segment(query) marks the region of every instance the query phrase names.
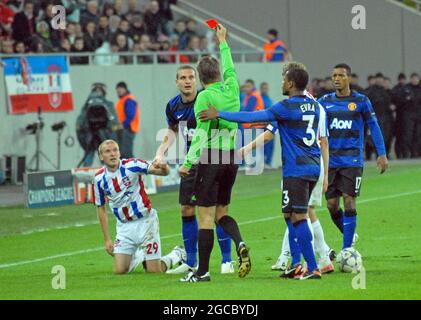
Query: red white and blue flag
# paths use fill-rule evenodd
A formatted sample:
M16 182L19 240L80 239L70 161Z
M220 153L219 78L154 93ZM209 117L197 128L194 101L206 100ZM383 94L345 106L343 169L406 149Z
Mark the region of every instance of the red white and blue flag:
M40 106L43 112L56 112L69 111L73 110L73 105L70 77L65 56L40 56L38 57L27 57L7 58L3 59L5 66L4 70L6 86L9 100L9 112L12 114L20 114L24 113L37 112Z

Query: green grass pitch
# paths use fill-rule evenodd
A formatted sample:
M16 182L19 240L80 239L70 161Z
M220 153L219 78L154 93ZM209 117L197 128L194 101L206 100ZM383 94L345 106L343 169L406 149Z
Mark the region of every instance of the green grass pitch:
M234 190L230 213L238 220L244 238L251 248L252 271L246 278L240 279L235 275L220 275L220 252L216 242L211 259L212 282L187 284L178 282L180 276L146 274L140 269L133 274L118 276L112 275L112 260L103 249L102 237L93 205L86 205L30 210L19 207L0 208L0 299L212 299L313 299L421 299L421 162L395 163L385 175L379 175L373 164L368 164L365 170L361 196L357 203L358 221L357 231L361 237L356 247L362 253L365 269L365 289L354 290L351 283L355 275L337 272L324 276L321 281L304 281L282 280L278 277L279 273L269 269L278 256L285 227L280 210L280 172L271 171L259 176L238 176ZM176 245L181 243L181 222L178 204L178 194L174 192L152 196L152 203L159 212L163 250L164 255ZM331 221L324 206L318 211L328 244L338 251L341 244L341 235ZM51 283L54 276L51 272L54 265L63 265L66 271L66 290L53 290ZM115 218L110 214L111 230L114 235Z

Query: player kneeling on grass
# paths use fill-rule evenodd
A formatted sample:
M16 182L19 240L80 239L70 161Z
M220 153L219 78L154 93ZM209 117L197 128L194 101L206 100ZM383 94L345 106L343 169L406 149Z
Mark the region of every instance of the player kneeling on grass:
M158 167L140 159L120 159L119 145L114 140L106 140L101 143L98 149L100 160L104 163L104 167L97 172L94 179L94 202L97 207L97 211L103 235L107 253L114 257L114 273L123 274L133 271L139 264L144 263L147 272L157 273L164 272L181 262L185 255L184 249L176 246L171 253L161 258L161 246L157 211L153 209L145 190L141 174L151 174L163 176L170 174L168 164L162 164ZM117 234L114 245L109 235L108 219L105 207L106 197L110 208L117 220Z

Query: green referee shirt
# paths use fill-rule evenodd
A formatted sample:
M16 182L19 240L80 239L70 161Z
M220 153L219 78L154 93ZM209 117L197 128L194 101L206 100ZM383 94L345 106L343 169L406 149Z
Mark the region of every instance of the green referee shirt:
M198 163L202 154L204 148L227 151L235 149L236 145L237 123L231 122L221 119L217 119L209 121L201 121L197 115L202 111L208 109L209 105L213 106L220 111L236 112L240 111L240 90L230 48L226 42L220 43L221 62L223 69L223 76L224 82L217 82L207 85L206 89L199 93L194 106L194 110L197 123L196 130L188 153L184 162L183 166L189 169L194 165Z

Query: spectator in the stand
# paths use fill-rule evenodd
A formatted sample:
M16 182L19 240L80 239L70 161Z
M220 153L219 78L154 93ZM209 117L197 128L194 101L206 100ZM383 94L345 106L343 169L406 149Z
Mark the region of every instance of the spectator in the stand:
M320 86L319 93L318 97L321 97L325 95L334 91L334 85L331 77L326 77L326 78L321 80L320 82Z
M192 19L189 19L186 24L186 32L187 36L189 39L194 36L199 36L197 29L197 24L196 20Z
M177 0L158 0L159 4L160 10L164 19L168 22L173 21L173 14L170 5L172 4L176 4L177 2Z
M359 77L356 73L352 73L351 76L351 90L353 90L361 94L364 94L364 90L359 84Z
M387 154L388 158L389 156L393 135L393 113L391 107L391 98L389 94L384 87L384 77L382 73L377 73L375 77L375 84L369 87L366 91L366 95L370 100L377 117L384 139ZM370 142L366 147L366 159L370 160L372 155L375 151L374 145Z
M170 63L172 62L171 55L167 54L160 54L158 57L158 62L161 63ZM160 51L165 52L169 52L169 50L171 46L171 42L167 40L162 42L161 43Z
M420 149L421 133L421 87L420 78L417 73L413 73L410 78L410 83L406 85L410 92L410 100L407 102L402 123L403 128L403 155L405 159L410 157L414 158L421 155Z
M30 49L30 53L38 53L38 54L47 52L46 51L43 41L38 37L35 36L31 38L31 43L29 47Z
M272 162L274 147L274 139L271 139L269 142L264 145L264 150L265 166L268 168L272 168ZM268 109L272 107L273 103L272 99L269 96L269 87L268 83L264 82L262 82L260 86L260 90L261 96L263 100L265 110L266 109Z
M75 41L76 37L76 24L72 23L68 23L66 27L66 32L65 30L66 37L70 42L71 45L73 45Z
M41 43L43 47L45 52L52 52L52 48L53 48L51 41L50 34L50 28L47 22L43 21L41 21L37 23L36 28L36 33L34 37L37 37L39 42Z
M15 43L14 48L14 52L18 54L25 54L26 52L26 48L24 42L20 41L19 41Z
M195 53L197 54L190 54L186 55L190 63L197 63L200 57L200 38L197 36L191 36L189 39L188 48L187 46L186 51L190 51Z
M68 22L79 23L80 21L80 9L79 0L62 0L62 4L66 10L66 19Z
M16 13L21 12L24 4L24 0L7 0L9 1L4 1L5 3L7 2L7 6Z
M133 47L133 52L143 54L141 55L136 56L137 62L137 63L141 64L148 63L153 63L153 57L150 55L142 55L144 54L152 52L151 51L147 49L144 43L140 42L136 42Z
M376 80L375 76L371 75L370 74L367 78L367 84L368 84L367 88L371 87L371 86L375 85L376 81Z
M75 24L75 33L77 37L83 37L83 32L81 24Z
M152 42L150 37L148 36L150 35L144 34L146 35L142 35L140 39L140 42L143 46L145 50L151 50L152 48Z
M2 53L9 54L13 54L14 52L14 40L4 40L6 41L2 41Z
M149 35L155 40L157 39L160 34L161 33L162 33L168 36L169 35L165 26L166 22L163 18L161 14L158 1L154 0L150 2L148 9L145 15L144 19L146 26L148 35Z
M415 145L416 156L420 158L421 156L421 83L420 78L418 74L417 73L414 80L411 79L411 83L413 80L415 84L416 80L418 83L415 90L414 95L414 102L416 106L417 110L416 121L416 127L415 140L416 147Z
M114 14L119 16L122 17L123 17L123 4L122 0L114 0L114 6L113 6L115 14L114 12Z
M11 24L13 21L15 14L15 12L10 8L10 4L9 6L2 2L0 4L0 27L5 24Z
M63 39L62 39L60 43L60 47L58 51L61 52L70 53L71 51L71 44L69 40L70 39L65 38Z
M114 34L117 30L119 26L121 19L120 17L116 15L113 15L109 17L109 27L112 34Z
M94 0L90 0L87 2L86 9L81 14L80 21L80 25L84 28L85 28L88 22L93 21L96 25L98 24L99 16L98 5L98 1Z
M180 51L179 48L179 39L177 35L173 35L171 38L171 45L169 51L172 52L176 52ZM186 55L181 55L183 54L179 55L179 61L181 64L185 64L189 63L189 61ZM177 56L175 55L171 55L171 62L173 63L177 62Z
M392 102L395 106L396 117L395 122L395 134L396 138L395 143L395 152L398 159L404 158L403 151L403 141L404 123L404 119L406 111L406 107L408 103L411 99L411 91L407 84L407 79L405 73L400 73L398 77L398 83L392 90Z
M71 52L74 53L85 53L86 51L84 47L84 41L82 37L77 37L75 40L74 44L73 44ZM87 56L71 56L70 59L70 63L74 65L76 64L79 65L87 65L89 62L89 57Z
M95 65L106 66L115 65L119 63L119 57L115 52L118 52L118 48L116 45L114 51L112 49L109 42L108 41L104 41L101 45L95 52L94 63Z
M139 42L142 35L146 34L146 29L144 24L143 19L141 15L137 15L132 18L132 21L131 34L134 42Z
M103 15L104 15L110 18L112 16L116 14L114 9L114 5L112 3L108 3L108 2L104 4L103 11Z
M178 48L180 51L185 50L186 47L187 49L188 41L188 36L186 30L186 25L185 21L180 19L176 21L174 32L175 35L178 36Z
M127 38L128 44L128 46L129 50L132 46L133 44L132 33L131 35L130 25L128 21L124 19L122 19L119 24L119 26L116 32L116 34L124 34Z
M13 20L10 20L10 19L4 23L0 23L0 41L11 40L13 39L12 32L13 32L12 28L12 24ZM12 17L11 19L13 19Z
M137 16L141 16L142 13L138 10L137 5L138 0L129 0L128 3L128 12L124 15L124 19L130 22L131 23L133 23L133 18Z
M25 2L23 11L16 14L13 21L12 25L13 35L13 39L17 41L22 41L28 44L31 40L32 35L34 34L36 30L35 26L34 5L32 1L29 0Z
M118 33L116 39L116 43L118 47L118 52L128 52L129 50L128 38L125 34L121 33ZM120 64L132 64L133 62L133 57L129 55L120 55Z
M327 93L331 93L331 92L335 91L335 89L333 81L331 77L326 77L325 80L325 89Z
M89 21L86 25L85 30L85 32L83 36L85 48L86 51L93 52L100 46L101 39L99 35L96 31L96 26L94 22L93 21Z
M389 77L385 77L384 80L384 87L389 94L391 95L392 83L390 78Z
M41 18L37 21L44 21L49 25L51 25L51 22L54 16L53 12L52 14L53 5L52 3L48 3L42 13Z
M206 36L202 36L201 38L200 36L200 43L199 48L202 53L209 53L210 51L208 38Z
M267 34L267 39L268 41L264 44L263 49L265 53L265 58L267 62L277 62L284 61L287 59L288 55L288 50L286 46L282 41L278 39L278 31L275 29L270 29Z
M109 18L105 15L104 15L99 18L99 20L97 30L98 31L96 31L98 35L102 40L103 41L107 41L107 42L111 41L112 37L112 35L109 26Z

